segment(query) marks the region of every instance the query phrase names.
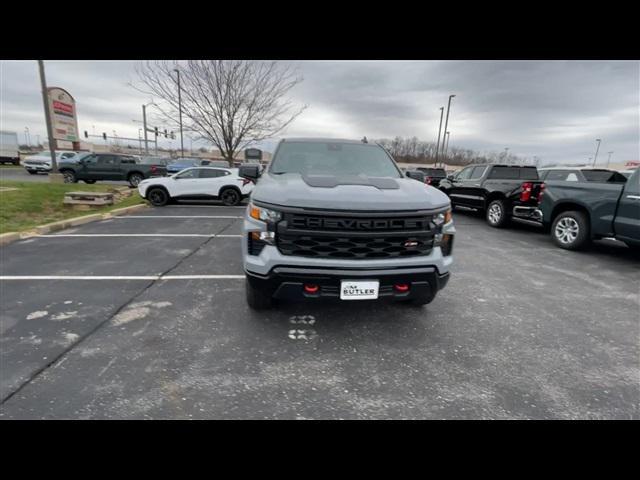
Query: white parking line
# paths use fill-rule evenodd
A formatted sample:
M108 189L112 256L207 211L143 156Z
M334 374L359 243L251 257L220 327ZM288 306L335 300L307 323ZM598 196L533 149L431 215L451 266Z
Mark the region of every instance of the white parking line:
M226 235L204 234L44 234L40 235L34 235L34 237L43 238L57 238L80 237L207 237L212 238L216 237L225 238L241 238L243 235Z
M117 216L112 218L121 219L126 219L130 218L137 219L143 219L170 218L174 219L179 218L197 218L220 219L237 219L244 218L241 216L218 216L198 215L190 216L170 215L162 216L158 215L150 216L125 215L127 216Z
M69 275L67 276L0 276L0 281L13 281L36 280L148 280L181 280L204 279L244 279L245 275L169 275L165 276L159 275L137 276L77 276Z

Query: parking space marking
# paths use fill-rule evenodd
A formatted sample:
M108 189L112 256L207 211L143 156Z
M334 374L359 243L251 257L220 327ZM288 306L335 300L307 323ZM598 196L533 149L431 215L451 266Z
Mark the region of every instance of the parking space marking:
M156 219L160 218L161 219L170 218L174 219L181 218L197 218L220 219L237 219L244 218L241 216L229 216L189 215L161 215L163 216L155 215L139 215L141 216L133 215L128 215L124 216L116 216L112 218L119 219Z
M244 279L245 275L170 275L124 276L76 276L70 275L68 276L0 276L0 281L17 281L40 280L144 280L148 281L153 280L181 280L204 279Z
M227 235L205 234L44 234L40 235L34 235L34 237L41 238L57 238L80 237L202 237L213 238L217 237L224 238L241 238L243 235Z

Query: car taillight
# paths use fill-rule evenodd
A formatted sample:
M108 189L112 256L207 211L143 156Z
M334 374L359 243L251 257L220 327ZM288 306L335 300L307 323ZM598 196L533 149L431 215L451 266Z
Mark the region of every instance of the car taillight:
M243 187L249 183L251 183L251 180L244 178L240 178L242 179L237 179L242 181L242 185Z
M523 191L521 192L520 197L520 201L525 202L529 201L531 198L531 194L533 186L534 185L530 182L524 182L521 187Z
M432 178L430 177L426 177L425 183L428 185L430 185L432 180Z
M157 167L154 165L152 165L150 171L151 169L151 173L156 173L157 171Z
M546 186L543 182L539 187L539 191L538 196L537 198L539 203L541 203Z

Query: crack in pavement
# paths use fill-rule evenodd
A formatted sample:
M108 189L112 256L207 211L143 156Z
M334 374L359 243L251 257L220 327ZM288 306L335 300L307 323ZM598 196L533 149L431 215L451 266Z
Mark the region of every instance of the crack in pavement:
M116 316L129 305L153 286L166 275L180 266L186 260L196 253L205 246L218 235L230 228L239 219L233 219L230 223L225 226L213 236L208 238L196 247L188 254L181 258L172 266L160 274L158 278L151 281L114 311L114 313L101 322L98 323L95 327L85 334L79 337L77 341L71 344L49 362L33 372L30 376L13 391L4 397L0 402L0 407L4 404L48 369L55 364L64 360L63 357L82 342L111 321Z

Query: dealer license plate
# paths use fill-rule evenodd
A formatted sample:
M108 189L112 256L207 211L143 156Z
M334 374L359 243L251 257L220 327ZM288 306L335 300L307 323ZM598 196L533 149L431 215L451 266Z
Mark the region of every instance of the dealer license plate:
M379 281L363 281L341 280L341 287L340 296L341 300L355 300L378 299Z

